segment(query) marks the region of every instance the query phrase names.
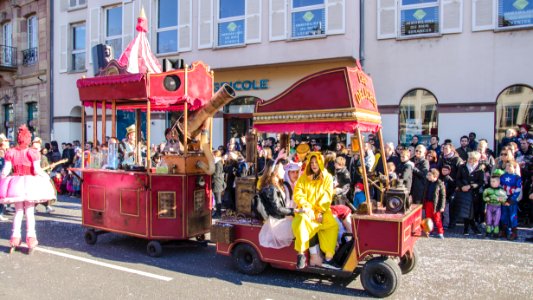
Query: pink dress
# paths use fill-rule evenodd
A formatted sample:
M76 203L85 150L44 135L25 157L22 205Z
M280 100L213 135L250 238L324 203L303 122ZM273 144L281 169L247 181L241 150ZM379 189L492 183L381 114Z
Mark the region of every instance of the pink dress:
M10 149L6 154L4 159L12 164L12 174L6 177L0 179L0 203L6 204L26 201L38 203L56 199L55 192L49 178L37 175L36 176L32 165L34 161L40 160L40 154L34 149L29 148L21 149L17 147Z

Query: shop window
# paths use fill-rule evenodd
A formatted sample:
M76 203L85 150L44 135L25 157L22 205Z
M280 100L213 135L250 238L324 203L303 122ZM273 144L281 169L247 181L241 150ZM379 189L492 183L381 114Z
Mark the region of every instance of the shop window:
M518 130L518 125L525 123L529 124L533 124L533 88L522 85L516 85L507 88L501 92L497 99L496 108L496 134L495 139L497 146L504 136L507 129L511 129Z
M326 17L325 0L292 0L291 19L291 38L299 38L326 34L325 33Z
M234 100L223 108L224 113L233 113L231 114L240 113L253 113L255 109L255 107L256 101L260 98L252 97L239 97Z
M85 61L86 63L86 47L85 43L86 35L86 30L85 23L76 24L71 27L72 40L71 63L71 71L80 71L85 70L86 66Z
M4 106L4 126L6 134L6 135L9 139L13 141L14 135L14 123L15 118L14 111L14 105L12 104L7 104L5 105Z
M407 92L400 102L399 128L399 143L406 144L410 143L413 136L417 135L421 143L429 144L429 142L431 135L438 135L437 98L430 92L423 89L417 89Z
M27 124L30 131L33 132L37 131L38 121L38 107L37 102L29 102L31 103L27 103Z
M122 52L122 14L123 16L122 6L113 6L105 9L105 44L109 45L113 48L114 58L118 59Z
M531 5L531 1L523 0L497 0L497 26L499 29L518 28L529 27L533 26L533 5Z

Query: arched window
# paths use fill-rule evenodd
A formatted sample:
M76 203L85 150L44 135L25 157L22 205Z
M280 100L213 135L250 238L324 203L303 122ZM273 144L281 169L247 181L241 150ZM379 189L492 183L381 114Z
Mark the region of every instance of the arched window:
M438 135L437 112L437 99L432 93L424 89L414 89L405 94L400 102L399 129L399 143L405 144L410 143L413 136L418 134L420 143L429 144L430 135Z
M523 85L514 85L503 90L498 97L496 105L496 121L495 140L499 152L499 145L508 129L513 129L518 131L518 125L525 123L531 125L533 122L533 88Z

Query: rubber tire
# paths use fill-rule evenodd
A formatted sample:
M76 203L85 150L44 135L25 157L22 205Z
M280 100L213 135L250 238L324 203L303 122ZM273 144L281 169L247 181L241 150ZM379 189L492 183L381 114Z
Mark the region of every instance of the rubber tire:
M147 254L151 257L160 257L162 254L162 246L160 242L156 241L150 241L147 245Z
M93 245L96 244L97 240L97 235L95 231L91 229L87 229L84 234L84 238L85 242L89 245Z
M206 239L206 238L205 234L200 234L202 235L198 235L195 237L196 241L201 242L205 241Z
M396 261L392 260L392 259L380 257L381 258L375 258L367 262L363 267L361 274L361 282L365 290L372 296L381 298L389 296L393 294L399 286L401 281L401 271Z
M400 259L399 266L401 270L402 274L407 274L413 270L416 266L418 262L418 251L414 247L411 258L407 253L403 256Z
M260 273L264 271L267 265L265 262L261 261L260 257L258 253L254 247L248 244L242 243L233 248L232 255L235 264L238 270L242 273L250 275L255 275Z

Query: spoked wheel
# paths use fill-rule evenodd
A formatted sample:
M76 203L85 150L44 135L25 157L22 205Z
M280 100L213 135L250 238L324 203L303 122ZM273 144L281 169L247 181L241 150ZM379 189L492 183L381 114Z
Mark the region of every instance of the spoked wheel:
M258 274L264 271L267 265L265 262L261 261L260 257L255 248L248 244L238 244L233 251L232 256L237 267L239 271L245 274L252 275Z
M87 229L84 234L84 239L87 244L92 245L96 244L97 240L97 234L94 229Z
M379 258L375 258L367 262L364 266L361 275L361 281L364 288L367 292L373 296L383 298L393 294L400 284L401 271L397 263L391 259L381 257Z
M399 266L401 270L402 274L406 274L410 272L416 267L418 258L418 254L416 248L413 248L412 252L411 253L407 253L403 256L400 259Z
M162 246L160 242L156 241L150 241L147 245L147 254L152 257L160 257L162 254Z

